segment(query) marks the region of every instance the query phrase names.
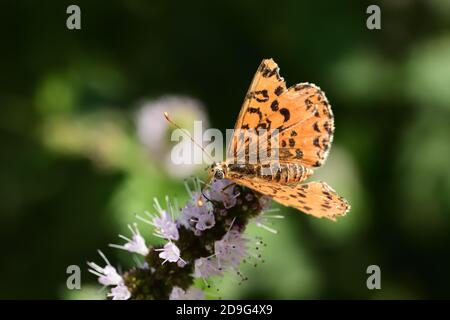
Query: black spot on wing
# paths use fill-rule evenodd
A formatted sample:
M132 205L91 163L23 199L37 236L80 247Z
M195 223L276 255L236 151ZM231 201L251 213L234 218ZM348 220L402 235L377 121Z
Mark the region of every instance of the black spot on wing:
M332 126L327 120L323 125L324 129L326 130L329 135L331 135L333 133Z
M275 90L274 93L278 96L279 96L283 93L284 89L282 86L278 86Z
M284 116L284 122L285 122L289 121L290 117L290 111L288 109L284 108L283 108L279 110L280 114Z
M265 102L269 100L269 96L267 91L265 88L264 90L256 91L253 94L254 97L256 101L261 102Z
M289 141L289 145L290 147L294 147L295 145L295 140L292 138L290 138Z
M275 112L276 110L277 112L279 108L279 104L277 100L274 100L271 104L271 110Z
M306 100L305 98L306 109L308 110L313 107L313 103L308 97Z
M315 137L317 138L314 138L313 143L313 145L319 148L320 148L319 137Z
M260 70L262 76L266 78L269 78L275 75L276 75L277 79L280 80L282 79L280 77L278 71L279 68L277 67L270 69L266 64L262 64Z
M313 128L316 132L320 133L321 132L319 128L318 122L316 122L313 124Z
M297 84L294 88L295 91L298 91L309 88L312 86L309 84L303 83L301 84Z

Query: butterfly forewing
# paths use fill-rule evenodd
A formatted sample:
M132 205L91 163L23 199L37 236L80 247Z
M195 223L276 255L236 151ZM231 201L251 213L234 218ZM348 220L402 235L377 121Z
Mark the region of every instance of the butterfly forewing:
M280 77L278 65L270 58L262 62L253 80L236 123L235 132L227 153L228 158L233 159L244 154L252 156L255 151L265 150L264 154L275 155L282 161L289 161L301 164L307 167L319 167L325 160L332 141L334 128L333 115L325 94L315 85L307 83L298 84L287 89L284 80ZM272 132L278 135L276 140L271 136Z
M244 100L240 113L236 122L233 139L228 147L227 154L227 159L233 159L237 157L245 151L255 152L259 148L256 146L253 148L249 148L249 143L258 143L257 133L261 130L270 130L271 126L267 122L267 118L272 112L271 103L280 95L287 90L284 79L279 76L279 69L276 63L271 59L265 59L259 66Z

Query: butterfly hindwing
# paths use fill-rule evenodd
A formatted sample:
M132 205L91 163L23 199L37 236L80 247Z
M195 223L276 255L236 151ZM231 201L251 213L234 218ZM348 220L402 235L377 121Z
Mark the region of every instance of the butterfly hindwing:
M349 211L350 207L347 201L336 193L333 189L324 182L312 182L296 185L284 185L241 178L235 181L238 183L268 196L283 205L295 208L307 214L320 218L327 218L335 221L337 217L343 216Z
M273 129L277 129L279 133L279 146L278 153L280 161L286 161L299 163L307 167L318 167L322 165L326 158L333 138L334 126L333 115L327 99L323 91L315 85L307 83L302 83L295 86L291 87L276 100L280 109L278 113L274 113L268 117ZM259 147L264 147L265 138Z

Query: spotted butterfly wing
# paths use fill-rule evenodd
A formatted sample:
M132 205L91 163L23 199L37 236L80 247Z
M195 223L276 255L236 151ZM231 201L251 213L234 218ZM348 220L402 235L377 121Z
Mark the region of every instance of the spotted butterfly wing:
M332 111L324 92L315 85L307 83L301 83L287 89L284 79L279 74L279 69L276 63L271 59L265 59L261 64L257 71L247 94L235 127L235 134L229 147L227 154L229 158L236 158L239 152L246 153L263 148L277 152L280 161L298 163L306 167L320 167L326 159L333 137L334 125ZM271 145L269 136L274 128L278 131L278 145ZM241 129L248 132L247 141L239 141L243 138L237 134ZM252 142L258 145L251 148ZM258 136L259 131L264 132Z
M283 205L295 208L303 212L314 216L318 218L326 218L335 221L337 217L344 216L350 210L350 206L346 200L340 196L329 186L324 182L311 182L294 186L269 183L242 178L235 181L258 192L266 195Z
M270 130L270 125L267 124L267 117L273 113L271 109L271 102L275 100L281 93L287 91L284 79L279 76L279 69L276 63L271 59L264 59L258 68L246 95L235 125L233 137L228 147L227 154L227 159L236 159L239 153L245 153L247 157L250 149L256 151L257 147L253 148L249 148L249 144L253 143L258 144L257 132L261 129ZM242 131L245 131L246 137L239 136ZM244 142L242 139L246 139Z
M271 59L263 60L257 71L246 96L235 126L235 133L227 151L227 162L234 160L243 152L247 157L250 152L260 151L263 147L270 153L273 148L278 155L280 163L292 163L301 165L307 168L313 168L321 166L326 158L333 138L334 126L334 120L330 105L323 91L313 84L303 83L287 88L284 80L279 74L279 69L276 63ZM337 195L335 191L324 182L313 182L297 185L281 184L274 180L265 181L244 176L232 179L240 184L271 197L276 201L286 206L290 206L319 218L323 217L334 220L339 216L345 215L350 207L345 199ZM271 144L270 133L272 129L276 129L278 135L275 146ZM248 131L243 141L238 131Z

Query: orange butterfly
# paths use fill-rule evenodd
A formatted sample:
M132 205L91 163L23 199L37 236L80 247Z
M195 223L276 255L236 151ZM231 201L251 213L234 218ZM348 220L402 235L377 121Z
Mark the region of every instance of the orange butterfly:
M284 79L280 77L278 65L270 58L262 61L251 84L236 123L233 138L227 150L227 159L223 162L211 165L210 176L216 179L228 179L266 195L283 204L320 218L325 217L333 220L346 214L350 208L349 203L324 182L312 182L299 184L313 174L313 169L321 166L325 161L333 138L334 126L332 111L324 92L311 83L303 83L287 88ZM277 160L264 160L255 152L263 149L267 150L268 155L272 152L278 155ZM276 129L276 142L272 143L270 131ZM256 159L255 163L250 163L249 159ZM246 135L242 136L243 130Z

